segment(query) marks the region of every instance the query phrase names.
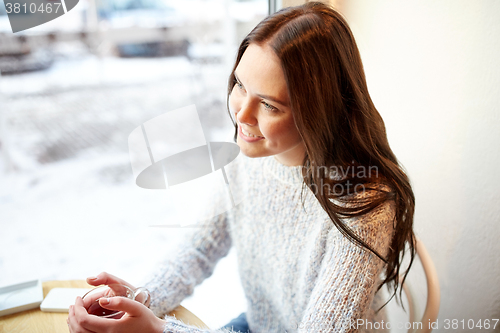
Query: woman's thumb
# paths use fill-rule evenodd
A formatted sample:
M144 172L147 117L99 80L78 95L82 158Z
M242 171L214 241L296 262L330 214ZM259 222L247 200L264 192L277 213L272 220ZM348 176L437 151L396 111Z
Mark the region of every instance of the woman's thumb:
M113 310L123 311L127 313L132 316L140 313L141 308L142 304L134 300L124 297L104 297L99 299L99 303L102 307L106 309Z

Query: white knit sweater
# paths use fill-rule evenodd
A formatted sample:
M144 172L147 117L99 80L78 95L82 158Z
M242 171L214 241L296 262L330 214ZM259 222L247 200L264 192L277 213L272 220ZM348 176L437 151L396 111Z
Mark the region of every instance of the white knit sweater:
M178 306L185 297L192 294L194 287L211 275L218 260L227 255L232 245L236 247L241 281L247 300L247 319L252 333L297 332L372 332L370 322L385 320L383 310L375 316L375 312L384 302L375 293L384 264L378 257L348 241L335 227L310 190L306 191L301 199L301 167L290 167L282 165L273 157L256 158L252 159L240 154L227 171L230 183L237 184L238 195L245 195L245 200L235 208L212 219L205 227L194 228L173 257L162 265L154 277L146 286L152 293L151 309L159 316L163 316ZM387 202L365 216L344 220L356 233L382 255L387 255L393 233L394 202ZM172 317L166 316L165 332L228 332L225 330L204 330L184 324Z

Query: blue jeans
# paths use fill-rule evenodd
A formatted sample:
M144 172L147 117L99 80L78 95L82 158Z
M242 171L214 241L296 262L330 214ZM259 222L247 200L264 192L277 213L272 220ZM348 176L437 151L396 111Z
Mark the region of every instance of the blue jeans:
M222 328L226 328L233 329L233 331L237 332L246 333L251 333L247 320L246 315L246 313L242 313L236 318L230 321L229 323L222 327Z

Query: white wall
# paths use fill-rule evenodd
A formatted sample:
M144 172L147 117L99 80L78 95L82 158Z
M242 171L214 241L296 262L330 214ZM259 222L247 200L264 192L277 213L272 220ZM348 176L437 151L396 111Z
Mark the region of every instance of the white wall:
M445 330L443 324L444 319L470 320L500 318L500 178L498 170L500 162L500 1L493 0L403 1L373 0L350 0L344 2L344 12L355 34L363 59L371 95L386 124L389 140L394 151L410 175L417 200L415 226L416 233L424 241L436 265L441 286L442 300L439 318L440 331L486 332L491 330L469 329ZM419 278L414 283L425 286L425 282ZM500 322L495 331L500 332Z

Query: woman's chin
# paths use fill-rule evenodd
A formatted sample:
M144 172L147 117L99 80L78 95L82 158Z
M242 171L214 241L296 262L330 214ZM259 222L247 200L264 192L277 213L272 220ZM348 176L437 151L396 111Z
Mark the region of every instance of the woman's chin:
M240 148L241 153L247 157L252 158L262 157L263 155L258 154L254 152L248 151L245 150Z

